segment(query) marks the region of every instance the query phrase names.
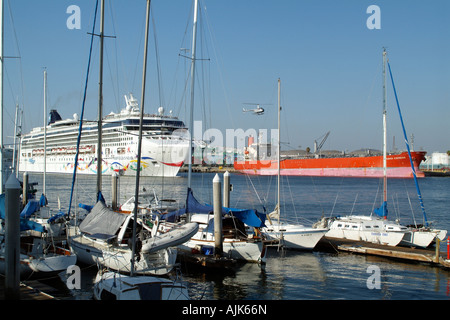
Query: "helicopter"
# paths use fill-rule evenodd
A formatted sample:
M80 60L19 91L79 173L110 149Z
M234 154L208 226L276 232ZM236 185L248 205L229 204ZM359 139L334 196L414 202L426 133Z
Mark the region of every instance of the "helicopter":
M252 112L256 115L263 115L265 110L259 105L261 104L253 103L244 103L247 105L254 105L258 106L254 109L247 109L243 108L243 112Z

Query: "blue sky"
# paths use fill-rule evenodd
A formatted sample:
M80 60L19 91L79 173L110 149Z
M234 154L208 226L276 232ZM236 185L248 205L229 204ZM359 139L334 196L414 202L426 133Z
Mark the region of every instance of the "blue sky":
M324 148L350 151L365 147L381 149L382 137L382 83L381 74L382 48L387 47L408 135L414 134L414 147L430 152L450 150L450 116L450 29L448 25L450 2L446 0L421 1L331 0L226 0L201 0L202 10L197 57L205 60L197 62L196 111L195 119L205 121L207 127L224 129L276 128L277 78L282 80L282 141L288 143L284 148L313 147L314 140L331 131ZM5 0L5 56L20 55L21 59L5 59L5 135L11 136L16 101L24 108L24 132L43 123L43 66L48 70L49 107L56 108L64 119L80 113L87 62L95 1L78 0ZM188 0L152 0L153 20L149 56L148 87L145 110L154 113L160 104L187 122L188 98L183 93L190 61L179 56L180 48L191 48L192 1ZM104 90L104 114L121 109L124 105L123 95L131 91L140 99L142 57L146 1L142 0L106 0L105 17L105 34L117 37L105 39ZM95 119L97 114L98 84L98 39L95 39L85 118ZM390 149L394 135L397 148L405 148L390 81L388 77L388 140ZM381 11L381 29L369 30L365 23L371 15L365 12L370 5L378 5ZM81 11L81 29L67 29L66 22L71 15L65 12L70 5L77 5ZM242 112L243 103L267 103L265 116L257 116ZM156 65L155 35L156 34L161 77L157 77Z

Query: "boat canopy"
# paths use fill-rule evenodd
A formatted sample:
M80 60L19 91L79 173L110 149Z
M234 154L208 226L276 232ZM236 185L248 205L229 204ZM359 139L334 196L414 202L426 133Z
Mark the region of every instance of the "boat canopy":
M186 213L195 213L212 214L214 210L212 205L207 204L203 204L199 203L197 199L193 195L192 190L188 187L188 191L186 203L186 207L166 214L161 217L170 222L174 222L176 218ZM242 209L234 208L222 207L222 214L224 215L228 214L232 215L241 221L249 226L258 228L265 227L265 223L266 215L257 211L253 209Z
M127 217L127 215L115 212L106 206L102 201L98 201L87 216L81 223L79 227L82 232L87 233L91 235L114 236L121 227Z

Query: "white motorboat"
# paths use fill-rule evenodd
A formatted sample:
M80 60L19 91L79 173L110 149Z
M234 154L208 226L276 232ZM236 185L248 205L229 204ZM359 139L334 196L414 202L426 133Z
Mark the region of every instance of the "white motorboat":
M189 300L188 289L186 286L179 282L160 277L146 276L136 276L132 277L114 272L99 272L95 278L93 291L94 295L94 299L99 300Z

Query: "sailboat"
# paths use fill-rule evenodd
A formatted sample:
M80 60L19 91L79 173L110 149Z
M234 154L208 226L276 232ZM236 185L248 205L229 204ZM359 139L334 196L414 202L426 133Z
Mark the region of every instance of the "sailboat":
M191 187L192 175L192 164L193 126L194 93L195 77L196 47L198 9L198 0L194 0L194 7L193 30L191 65L191 83L189 137L188 187L187 188L186 207L169 213L164 216L165 222L161 224L161 228L165 228L170 229L173 222L180 220L182 216L187 216L187 221L194 222L199 224L199 231L188 241L177 247L189 258L196 254L205 255L216 256L217 252L214 252L215 243L213 206L206 204L202 204L195 198ZM247 234L245 224L258 228L264 225L264 217L255 210L240 209L223 207L222 212L223 238L222 244L223 248L223 253L222 258L230 259L246 262L260 263L264 264L266 260L266 250L261 238L257 237L253 237L249 238ZM221 265L228 265L228 262Z
M268 240L279 240L279 246L289 249L312 250L329 229L325 228L320 228L306 227L301 224L288 223L280 220L280 139L280 130L281 94L281 82L278 78L278 157L278 166L277 189L277 204L275 210L269 214L268 223L267 227L262 227L261 232L265 234ZM273 221L272 219L276 219L278 221Z
M403 131L404 137L413 175L419 201L423 215L424 225L419 226L416 224L409 227L402 240L400 245L412 246L425 248L434 243L436 238L439 238L441 241L444 240L447 234L447 230L435 229L430 226L428 222L422 197L419 186L415 169L412 158L408 140L399 103L397 94L391 69L389 61L387 62L394 93Z
M136 238L137 226L134 222L132 232L132 246L131 269L130 275L123 275L118 272L100 270L97 274L94 284L94 299L99 300L189 300L188 290L186 286L179 282L159 277L145 276L135 276ZM145 91L145 82L148 36L148 29L150 5L150 0L147 0L146 29L146 37L144 57L144 66L142 90L142 106L140 122L138 154L137 162L139 168L141 157L142 125ZM139 203L139 178L140 174L138 170L136 173L135 199L135 203ZM139 208L138 206L133 206L134 221L136 222Z
M97 202L78 227L76 226L69 228L69 241L71 248L77 255L79 261L89 264L96 264L102 267L126 273L152 275L164 275L169 273L175 265L177 253L175 246L182 243L198 230L198 225L194 223L181 225L164 234L159 234L156 224L151 228L144 223L143 217L137 215L137 205L134 209L134 215L116 212L106 206L101 196L101 170L97 170ZM101 2L100 49L100 78L102 74L102 59L104 8L104 0ZM142 102L139 135L139 151L141 150L142 134L142 123L144 104L145 81L143 81ZM102 82L100 79L99 95L99 127L101 127ZM101 165L101 150L99 149L97 163ZM138 152L138 169L140 166L141 152ZM136 174L137 184L139 184L139 169ZM138 186L136 192L135 198L138 204ZM147 5L148 15L150 3L148 1ZM101 146L101 133L98 137ZM143 78L145 79L145 64Z
M47 277L58 273L65 270L71 265L76 263L77 257L66 248L63 243L59 244L53 241L51 232L48 232L43 226L29 217L40 209L39 201L32 199L25 206L20 214L20 252L14 252L19 262L18 268L20 277L23 278L32 275L36 277ZM6 216L5 199L6 197L3 186L6 176L7 163L10 158L5 156L9 150L3 148L3 119L0 119L0 220L2 220L0 226L0 273L5 274L7 267L7 252L6 243L7 239L6 230ZM0 39L0 113L3 114L3 73L2 75L4 57L3 54L3 39ZM0 15L0 36L3 37L3 15ZM0 11L3 11L3 1L0 1Z
M402 240L409 229L396 222L387 220L388 209L387 208L387 166L386 162L387 156L386 104L386 58L387 54L385 49L383 49L383 202L379 208L375 209L374 216L371 212L370 216L360 215L339 216L330 218L323 218L317 225L327 226L329 229L325 236L332 238L346 239L360 241L371 242L391 246L397 246Z
M74 265L78 259L70 250L63 241L56 241L43 225L30 218L31 214L40 209L38 201L30 200L21 213L20 218L20 277L24 278L32 275L37 278L41 278L56 274L67 269L70 265ZM0 273L5 275L6 265L6 239L5 230L0 227ZM5 220L6 216L5 207L5 196L3 193L0 197L0 220Z
M266 261L266 248L261 238L256 235L249 236L247 232L247 226L259 229L263 227L265 216L252 209L242 209L222 207L222 228L223 240L222 245L223 257L238 261L264 264ZM214 218L214 209L212 205L200 203L194 196L191 189L188 189L188 195L185 208L169 213L164 216L165 222L161 224L161 227L170 229L172 225L173 221L177 221L187 214L190 218L190 222L198 223L199 227L198 232L192 236L189 240L178 246L178 250L185 255L197 255L214 256L215 239Z
M40 209L38 214L36 214L30 217L34 221L44 226L48 236L53 237L65 237L66 233L66 218L64 213L60 211L57 213L52 212L48 206L48 202L46 194L46 166L47 144L46 146L47 126L46 116L47 110L47 70L44 70L43 74L44 76L44 107L43 144L43 154L44 158L43 175L43 190L39 202ZM32 201L37 201L31 199L27 205L32 205Z

